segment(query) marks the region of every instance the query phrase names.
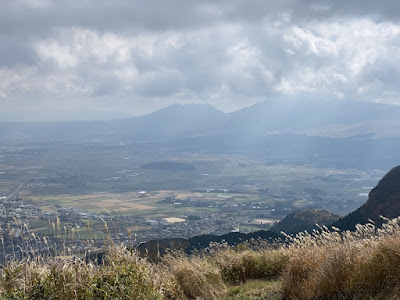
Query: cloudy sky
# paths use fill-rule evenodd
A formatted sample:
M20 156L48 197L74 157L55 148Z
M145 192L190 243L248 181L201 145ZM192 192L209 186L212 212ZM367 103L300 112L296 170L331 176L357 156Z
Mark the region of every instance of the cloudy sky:
M374 101L400 104L400 0L333 0L327 1L297 0L167 0L119 0L109 1L87 0L0 0L0 112L39 110L96 110L120 112L138 115L175 103L208 103L224 111L231 111L267 99L316 99Z

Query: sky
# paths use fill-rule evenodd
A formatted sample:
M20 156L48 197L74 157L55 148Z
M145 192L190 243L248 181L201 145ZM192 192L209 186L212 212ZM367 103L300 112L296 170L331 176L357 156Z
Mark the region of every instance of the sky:
M0 0L0 113L47 111L85 111L96 110L141 115L175 103L206 103L226 112L239 109L267 99L296 99L368 101L400 104L400 1L390 0L301 0L203 0L119 0L109 1L87 0Z

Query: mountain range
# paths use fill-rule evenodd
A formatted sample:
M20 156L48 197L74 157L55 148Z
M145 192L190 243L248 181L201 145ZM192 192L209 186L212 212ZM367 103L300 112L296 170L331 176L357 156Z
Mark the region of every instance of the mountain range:
M16 122L0 123L0 142L5 143L9 142L16 143L71 142L80 143L89 141L105 144L123 144L145 143L149 147L157 148L166 147L180 151L212 153L243 154L261 159L268 163L309 164L325 167L378 169L387 169L399 163L398 150L400 143L400 106L386 104L349 101L279 101L267 100L231 113L224 113L209 105L201 104L173 105L144 116L105 121L71 122Z
M51 127L54 130L46 130L42 136L54 139L77 138L99 136L106 137L111 133L128 138L149 138L154 137L161 133L174 136L185 136L236 133L234 134L259 135L278 134L289 133L331 137L331 133L336 127L339 137L369 137L400 136L400 121L398 117L400 113L400 106L379 103L348 101L317 101L313 100L281 101L265 100L254 105L229 113L224 113L207 104L190 104L182 105L176 104L143 116L123 118L123 114L117 115L115 120L100 121L48 122L19 122L1 122L1 127L24 133L33 137L44 129ZM7 138L6 131L2 129L0 138ZM85 112L81 112L78 119L82 119ZM73 130L77 128L82 128L79 133ZM61 134L69 131L68 135Z

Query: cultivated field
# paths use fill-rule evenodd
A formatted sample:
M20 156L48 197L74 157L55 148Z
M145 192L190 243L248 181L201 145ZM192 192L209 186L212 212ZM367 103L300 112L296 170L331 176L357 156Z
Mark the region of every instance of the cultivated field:
M72 209L70 220L65 220L67 225L72 226L84 237L83 229L76 228L75 223L81 226L88 220L99 222L97 226L98 233L107 234L101 219L107 219L111 232L126 235L131 231L147 233L141 237L146 238L147 234L156 231L155 224L164 224L166 231L159 231L159 236L185 235L189 215L201 219L192 228L199 228L198 232L187 230L187 234L214 233L240 228L245 231L264 229L294 210L305 208L324 208L334 213L344 215L360 206L367 198L359 196L368 193L386 170L366 172L352 169L335 169L317 168L311 165L289 165L282 160L279 164L265 163L264 159L252 159L239 155L187 153L163 148L156 152L147 144L113 145L103 145L92 143L48 144L36 145L19 145L0 148L0 197L7 197L17 190L16 200L40 208L42 220L65 214L65 209ZM155 161L162 162L152 165L161 169L144 169L140 166ZM36 232L49 233L44 228L38 225ZM35 218L29 217L27 222L34 225ZM182 170L175 166L186 166ZM168 170L168 166L172 166L174 170Z

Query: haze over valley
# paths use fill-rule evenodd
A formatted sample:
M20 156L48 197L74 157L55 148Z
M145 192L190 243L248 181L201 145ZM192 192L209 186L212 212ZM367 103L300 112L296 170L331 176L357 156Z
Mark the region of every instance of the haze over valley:
M235 235L238 239L260 235L266 238L280 237L280 231L288 227L292 234L303 228L314 229L310 221L334 222L361 207L384 174L400 163L400 66L398 62L400 47L399 5L391 0L378 5L376 1L260 1L169 1L168 6L158 0L142 1L82 2L39 0L3 1L0 11L0 129L0 255L0 263L27 255L51 253L54 257L62 253L67 257L82 256L98 250L110 241L134 247L162 239L185 239L185 243L204 244L217 235L220 240ZM352 216L366 216L371 206L385 201L380 198Z
M31 123L3 123L1 127L0 171L1 217L3 231L14 217L26 224L37 234L74 241L82 239L101 241L107 237L136 244L153 239L179 237L184 238L204 234L222 235L232 231L249 232L267 229L293 211L310 208L323 209L342 216L352 212L365 202L370 191L391 166L397 164L398 134L396 127L400 123L395 117L399 112L399 107L385 104L348 102L323 103L312 101L295 102L290 105L268 100L232 113L223 113L208 105L193 104L172 106L141 117L107 121ZM350 103L354 110L345 115L342 108ZM363 126L370 123L381 124L375 127ZM48 224L60 222L57 229ZM313 108L313 116L305 115Z

